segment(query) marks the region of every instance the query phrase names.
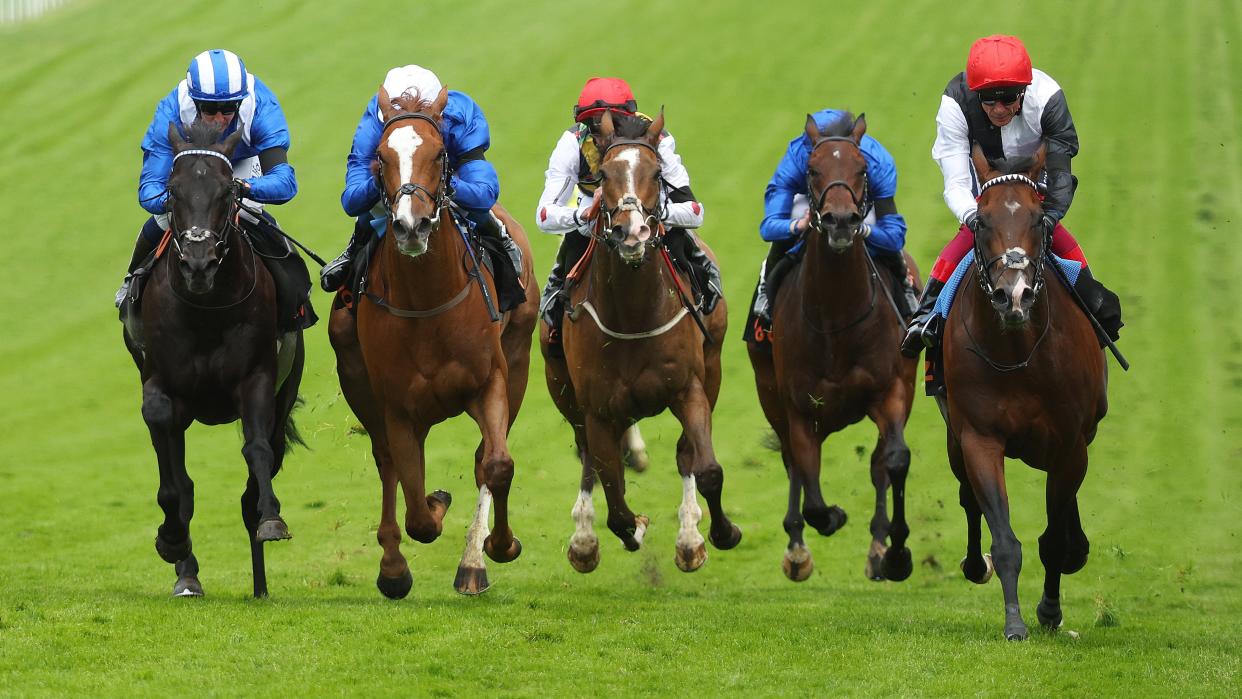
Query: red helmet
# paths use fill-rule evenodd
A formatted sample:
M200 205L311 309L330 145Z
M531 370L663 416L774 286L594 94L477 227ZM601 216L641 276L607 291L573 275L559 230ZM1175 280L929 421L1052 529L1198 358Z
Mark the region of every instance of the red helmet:
M575 121L582 122L607 110L632 115L637 111L636 101L628 84L620 78L609 78L593 77L587 81L581 92L574 109Z
M967 84L971 91L991 90L997 88L1026 86L1032 82L1032 66L1030 58L1023 44L1016 36L994 35L977 40L970 48L966 69Z

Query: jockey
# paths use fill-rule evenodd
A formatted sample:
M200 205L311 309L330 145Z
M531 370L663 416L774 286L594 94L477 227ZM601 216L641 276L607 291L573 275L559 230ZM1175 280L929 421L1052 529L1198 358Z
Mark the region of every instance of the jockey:
M791 141L765 190L764 203L765 215L759 227L760 236L772 245L762 267L752 310L754 315L747 328L747 339L764 337L771 324L771 297L789 265L778 264L786 255L799 246L810 225L811 212L807 192L808 159L814 143L805 132ZM907 226L904 217L898 213L894 199L897 186L897 171L893 158L881 144L869 135L864 135L859 145L866 163L867 195L871 208L862 224L868 254L891 270L900 287L900 293L893 295L906 319L914 312L917 302L903 252ZM826 109L811 115L821 133L833 123L853 116L845 111Z
M243 136L230 158L239 190L253 208L256 203L281 204L292 199L298 191L294 170L287 160L290 139L285 117L275 96L268 87L246 69L241 59L229 50L214 49L198 54L190 63L186 77L157 105L153 119L142 141L143 161L138 193L139 204L151 214L138 236L128 272L132 273L158 245L169 225L167 181L172 169L174 154L168 138L169 124L174 122L183 136L196 120L223 126L221 140L239 130ZM128 273L115 298L118 308L128 292L131 277ZM274 223L274 219L265 212L263 216Z
M971 147L978 143L989 160L1033 155L1043 143L1047 148L1044 182L1046 186L1041 225L1051 240L1051 251L1060 257L1078 261L1083 266L1074 287L1092 314L1114 341L1122 324L1118 298L1094 279L1080 246L1061 222L1070 207L1077 182L1070 169L1070 161L1080 149L1077 134L1061 87L1048 75L1032 67L1030 57L1018 37L995 35L976 40L969 51L966 70L951 79L942 96L937 119L937 136L931 152L943 172L945 201L961 224L956 237L942 250L930 274L918 313L910 324L901 348L904 355L914 358L924 346L931 348L939 343L940 321L934 310L935 301L958 264L973 245L973 233L978 227L976 196L978 189L971 162Z
M563 310L563 295L566 272L575 266L587 249L592 221L586 218L594 207L596 191L600 184L601 152L595 140L604 111L645 118L639 111L630 86L623 79L594 77L587 81L573 110L575 125L562 133L550 157L545 176L545 186L536 211L537 224L544 233L564 235L541 301L541 312L549 328L550 345L559 347ZM718 302L722 292L718 267L702 251L688 229L700 228L703 221L703 208L691 191L689 176L676 150L673 136L664 131L658 145L665 202L663 209L667 244L674 255L691 265L703 295L701 311L710 315Z
M441 128L451 173L450 182L454 201L464 209L467 217L481 234L500 242L507 253L519 278L521 273L521 252L491 211L499 196L499 183L495 168L483 155L490 145L489 125L479 105L465 93L449 89L447 103L443 111ZM384 127L384 120L378 108L379 93L371 97L357 126L349 156L341 202L346 215L356 217L354 232L344 252L321 270L321 288L332 293L342 286L349 274L351 258L376 235L382 232L387 220L380 184L372 168ZM409 93L429 102L435 100L443 88L440 79L431 71L416 64L392 68L384 77L383 88L392 99ZM509 310L516 302L500 309Z

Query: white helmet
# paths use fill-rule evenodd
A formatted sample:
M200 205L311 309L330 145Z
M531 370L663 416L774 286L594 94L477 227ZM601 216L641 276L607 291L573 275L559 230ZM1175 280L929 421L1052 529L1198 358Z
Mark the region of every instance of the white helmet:
M383 88L391 98L395 99L403 95L417 96L420 100L431 101L436 99L443 87L438 77L431 71L420 66L411 64L406 66L393 68L387 74L383 82Z

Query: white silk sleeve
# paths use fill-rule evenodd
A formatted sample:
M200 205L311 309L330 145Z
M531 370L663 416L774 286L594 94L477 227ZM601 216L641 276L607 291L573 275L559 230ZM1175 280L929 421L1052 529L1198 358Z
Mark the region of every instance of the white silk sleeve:
M943 95L937 117L937 135L932 150L932 156L940 166L944 181L944 200L959 222L965 222L966 218L978 208L973 192L974 177L970 157L970 147L967 122L960 106L950 97Z
M545 173L545 186L539 200L536 212L536 221L540 230L546 233L561 234L579 228L575 216L577 207L574 199L578 182L578 161L579 153L577 140L570 132L564 132L558 141L549 159L548 167Z

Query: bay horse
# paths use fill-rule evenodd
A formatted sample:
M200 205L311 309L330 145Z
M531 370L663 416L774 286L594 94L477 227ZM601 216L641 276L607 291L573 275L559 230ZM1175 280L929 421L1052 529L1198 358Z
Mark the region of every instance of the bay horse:
M1087 448L1107 410L1107 367L1090 322L1059 281L1046 282L1048 243L1039 224L1042 211L1036 179L1043 170L1045 150L1041 147L1035 157L1002 164L1003 171L990 164L976 144L971 156L982 187L977 205L981 227L974 237L975 264L964 279L947 321L942 348L947 397L939 399L948 427L948 459L960 484L959 496L968 524L967 554L960 565L967 580L986 583L994 568L1001 581L1005 607L1004 636L1010 640L1026 639L1028 632L1020 611L1017 589L1022 560L1021 545L1011 528L1004 474L1005 457L1015 458L1047 473L1046 496L1047 528L1039 539L1039 555L1045 569L1044 593L1036 611L1040 624L1054 629L1061 624L1060 577L1080 570L1088 559L1089 543L1081 525L1076 495L1087 469ZM980 516L986 517L992 539L991 560L981 554Z
M157 499L165 514L154 543L160 558L174 565L178 577L173 589L174 596L202 596L198 562L193 552L189 528L194 509L194 485L186 470L184 434L192 421L215 425L241 420L244 438L243 455L250 473L241 500L242 519L250 539L254 597L267 596L263 542L291 538L271 483L291 442L302 443L291 417L303 371L304 349L302 330L278 334L276 292L273 279L238 226L237 192L232 185L233 168L229 158L242 134L237 131L218 144L219 128L199 121L190 127L188 143L171 123L168 135L175 155L168 183L170 226L137 308L127 302L123 338L141 374L143 389L142 411L158 460L160 479Z
M732 549L741 540L741 530L727 518L720 503L724 475L711 444L711 417L721 387L720 344L727 330L727 309L723 300L704 320L708 338L688 316L693 312L682 304L689 279L673 270L663 244L664 228L660 215L662 182L658 146L664 123L663 113L653 122L637 117L617 117L606 111L601 124L602 179L591 246L583 259L585 281L570 288L567 321L562 332L564 359L549 356L547 326L540 331L547 383L554 402L573 428L582 468L579 494L571 512L577 529L569 541L568 556L571 565L582 574L593 571L599 563L599 543L593 529L594 513L592 493L597 475L604 489L608 511L607 525L629 551L639 550L650 519L632 512L626 502L622 446L634 444L626 434L637 421L670 409L683 427L675 455L683 484L674 562L686 573L701 568L708 554L698 527L702 514L694 489L704 496L711 516L710 539L719 550Z
M444 490L426 494L424 443L432 426L465 412L478 424L483 438L474 456L474 480L480 494L454 587L461 594L480 594L489 588L483 552L499 563L515 560L522 550L509 525L508 497L515 466L506 439L521 405L527 384L531 338L539 309L530 247L522 228L499 204L494 210L524 254L522 280L527 299L495 323L482 293L498 298L490 275L480 274L482 249L467 244L450 211L449 164L441 128L447 88L431 100L409 95L390 97L381 86L378 102L384 125L378 152L378 177L388 215L386 232L370 260L368 292L354 299L356 314L336 303L328 324L343 395L369 435L382 486L381 519L376 538L383 549L377 586L383 595L397 600L408 595L414 580L400 548L401 528L395 519L398 483L405 496L405 533L424 544L439 537L451 498ZM489 510L495 502L494 530L488 528Z
M821 535L830 536L845 524L847 515L838 505L826 505L820 486L822 444L828 436L868 416L880 433L870 461L871 480L876 492L875 511L870 522L871 541L864 572L870 580L905 580L912 572L904 498L911 453L903 436L913 402L916 362L901 356L898 347L905 325L888 291L891 285L868 255L862 234L869 205L865 158L858 146L866 130L865 117L847 114L821 131L809 114L805 131L813 146L808 158L807 180L812 222L804 238L802 260L773 298L773 337L770 349L748 342L760 404L780 443L781 454L789 482L788 504L783 526L790 539L781 565L787 577L797 583L809 578L814 563L802 535L807 522ZM893 494L893 516L890 523L886 509L889 485ZM917 268L907 254L907 264L919 287Z

